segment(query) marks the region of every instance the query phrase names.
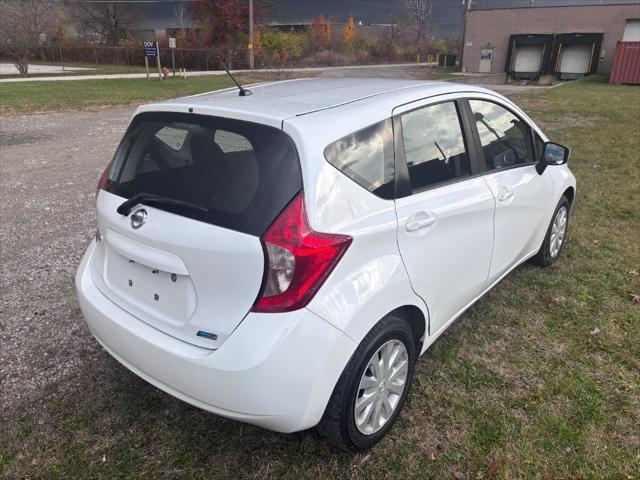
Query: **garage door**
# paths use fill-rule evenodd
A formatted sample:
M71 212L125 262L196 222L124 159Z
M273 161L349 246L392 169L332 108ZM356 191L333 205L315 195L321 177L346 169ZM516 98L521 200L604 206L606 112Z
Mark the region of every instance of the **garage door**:
M626 25L624 32L622 41L627 42L635 42L640 41L640 19L634 19L632 20L627 20Z
M560 69L560 73L579 74L583 74L588 73L591 59L592 45L573 45L571 46L567 46L563 48Z
M517 49L514 72L538 72L540 68L543 51L543 46L522 46Z

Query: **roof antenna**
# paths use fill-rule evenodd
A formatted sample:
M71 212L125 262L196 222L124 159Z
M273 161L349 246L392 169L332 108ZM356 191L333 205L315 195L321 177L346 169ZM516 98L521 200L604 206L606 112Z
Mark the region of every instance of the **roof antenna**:
M252 95L252 93L250 90L243 88L235 78L230 72L224 63L225 62L221 62L222 65L225 71L239 89L239 96L243 97Z

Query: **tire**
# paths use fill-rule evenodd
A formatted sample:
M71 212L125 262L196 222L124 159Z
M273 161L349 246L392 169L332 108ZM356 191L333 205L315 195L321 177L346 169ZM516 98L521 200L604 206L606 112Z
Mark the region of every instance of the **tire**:
M570 214L570 203L564 195L560 200L555 210L545 236L544 240L540 249L536 255L531 260L532 263L541 267L546 267L554 263L559 257L566 240L566 236L568 231ZM554 244L554 234L557 238L556 230L554 227L563 208L565 213L565 222L564 231L560 239L560 245Z
M317 427L318 432L337 448L351 452L359 452L371 448L385 436L396 421L407 397L413 375L416 358L416 347L413 332L406 320L397 314L389 314L376 324L362 341L349 361L335 387L322 418ZM406 351L406 377L403 382L401 394L396 393L400 387L393 382L400 382L401 371L405 367L386 369L392 372L387 379L384 374L377 375L381 378L386 378L387 386L383 383L375 387L368 386L366 390L368 398L378 395L368 406L373 412L368 418L374 419L375 415L374 404L381 403L381 424L378 430L363 432L362 429L375 428L361 423L366 414L356 417L355 408L357 400L365 400L365 389L361 389L361 381L374 382L370 363L376 358L381 362L379 354L380 349L384 352L391 352L390 359L397 359L396 367L403 365ZM381 401L382 395L388 395L387 402ZM392 413L388 415L387 405L392 408ZM385 415L387 420L382 420Z

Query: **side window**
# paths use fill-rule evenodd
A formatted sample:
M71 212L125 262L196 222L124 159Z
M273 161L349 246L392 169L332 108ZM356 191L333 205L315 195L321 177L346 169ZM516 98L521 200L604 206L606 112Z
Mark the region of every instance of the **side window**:
M188 129L176 128L167 126L160 129L154 136L158 139L171 149L175 151L179 151L184 144L188 133Z
M224 153L249 151L249 152L253 150L253 146L246 137L236 133L218 129L214 135L214 141L221 149Z
M384 199L392 199L394 195L394 163L393 138L391 120L388 119L346 136L329 145L324 151L327 161L354 181L369 191Z
M529 126L523 121L505 108L489 101L471 100L469 102L481 142L486 168L490 170L510 167L516 165L529 163L534 161L533 145Z
M538 134L535 134L535 144L536 148L535 159L536 161L540 161L542 157L542 155L544 148L545 143L542 139Z
M405 154L412 190L416 191L435 184L470 175L470 163L465 144L458 112L455 102L447 102L421 108L404 114L401 118L403 139Z

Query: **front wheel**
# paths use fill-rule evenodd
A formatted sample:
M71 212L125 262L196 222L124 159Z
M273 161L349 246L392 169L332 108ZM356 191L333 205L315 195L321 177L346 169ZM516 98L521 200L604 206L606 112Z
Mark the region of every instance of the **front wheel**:
M570 211L570 203L564 195L560 200L557 206L541 247L538 253L532 258L532 262L537 265L544 267L550 265L556 261L559 257L567 235Z
M341 376L334 390L318 428L319 433L335 446L341 449L354 452L366 450L382 439L391 428L397 419L406 399L412 378L416 356L416 348L412 329L402 317L391 314L381 320L367 335L358 347Z

